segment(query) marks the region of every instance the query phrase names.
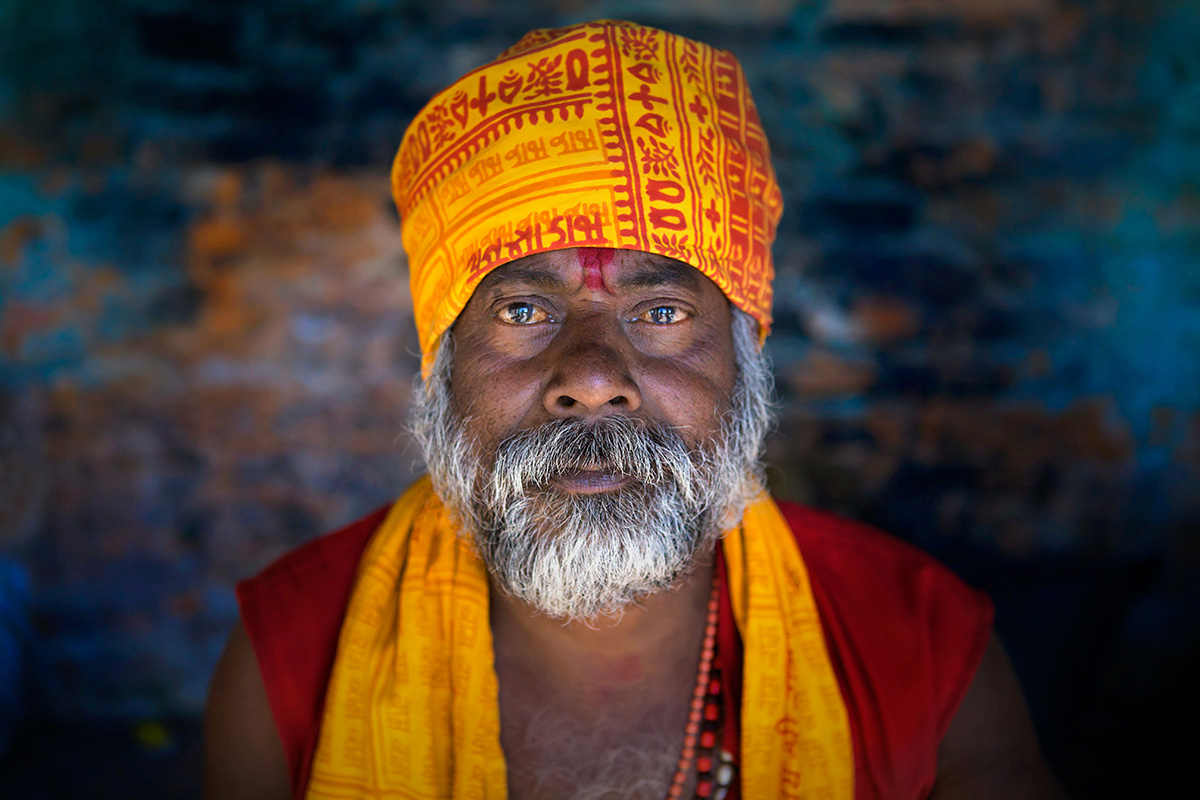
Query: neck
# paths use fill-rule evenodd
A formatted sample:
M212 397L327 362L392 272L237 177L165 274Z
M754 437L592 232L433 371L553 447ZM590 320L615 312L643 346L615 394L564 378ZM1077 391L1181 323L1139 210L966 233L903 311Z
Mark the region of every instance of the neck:
M575 622L547 617L492 585L491 618L497 674L502 683L521 683L551 693L583 711L610 708L612 704L635 703L657 688L690 684L695 674L713 576L713 562L710 554L698 563L673 590L650 595L628 606L620 615Z

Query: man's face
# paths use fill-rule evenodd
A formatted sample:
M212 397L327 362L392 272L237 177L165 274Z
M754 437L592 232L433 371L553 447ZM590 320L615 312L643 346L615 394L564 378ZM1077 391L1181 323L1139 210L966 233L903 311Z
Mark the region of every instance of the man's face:
M531 257L495 270L477 288L438 355L428 388L418 396L413 423L439 494L464 522L500 587L554 617L586 617L615 612L640 595L669 588L690 568L757 489L757 456L769 416L769 374L757 350L753 322L740 313L735 326L728 301L709 279L687 265L643 252L579 249Z
M478 287L454 327L455 355L450 387L456 411L488 455L502 439L553 420L570 418L593 422L616 415L671 426L693 447L713 436L729 404L736 376L729 302L713 282L693 268L663 257L633 251L573 249L531 257L492 271ZM563 492L582 493L611 489L612 477L601 473L559 478L557 484Z

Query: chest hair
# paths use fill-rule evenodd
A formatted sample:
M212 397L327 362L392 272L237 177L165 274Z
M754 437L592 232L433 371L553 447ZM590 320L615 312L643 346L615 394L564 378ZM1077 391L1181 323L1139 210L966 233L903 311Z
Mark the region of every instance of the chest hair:
M508 767L509 795L514 800L663 800L677 766L684 735L685 712L659 706L632 714L616 712L585 720L567 714L547 704L502 719L502 742Z

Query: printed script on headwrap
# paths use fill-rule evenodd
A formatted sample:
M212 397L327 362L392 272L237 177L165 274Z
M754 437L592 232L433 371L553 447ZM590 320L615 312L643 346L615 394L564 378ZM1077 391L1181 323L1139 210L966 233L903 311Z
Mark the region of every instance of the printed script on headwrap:
M435 97L410 124L393 165L392 182L410 268L415 314L427 371L438 338L452 324L483 276L500 265L531 254L572 247L609 247L657 253L691 265L713 280L732 302L757 319L764 337L770 325L772 262L770 248L783 206L765 137L738 61L729 53L664 31L622 22L605 21L531 33L496 60L472 72Z

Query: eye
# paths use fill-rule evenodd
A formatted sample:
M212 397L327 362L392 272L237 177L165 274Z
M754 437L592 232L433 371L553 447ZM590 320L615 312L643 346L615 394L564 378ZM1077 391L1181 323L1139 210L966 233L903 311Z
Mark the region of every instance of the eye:
M549 319L549 315L537 306L529 302L519 301L510 303L501 308L497 315L502 322L514 325L529 325L539 323Z
M670 325L685 321L691 316L688 312L683 309L676 306L668 305L661 305L649 309L638 318L656 325Z

